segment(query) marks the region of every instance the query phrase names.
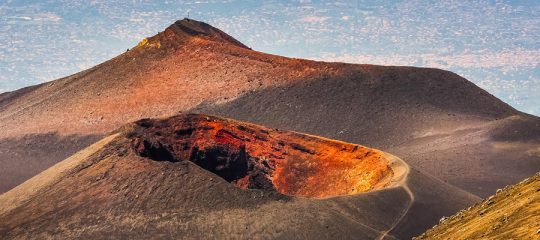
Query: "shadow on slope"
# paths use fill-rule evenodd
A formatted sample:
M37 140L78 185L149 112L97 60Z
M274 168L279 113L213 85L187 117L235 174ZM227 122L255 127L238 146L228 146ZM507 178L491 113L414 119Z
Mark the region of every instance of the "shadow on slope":
M0 139L0 194L9 190L35 175L64 159L72 155L81 149L88 146L103 137L96 135L75 135L61 136L56 133L49 133L47 134L32 134L17 138L8 138Z
M539 170L540 156L527 153L540 147L539 119L518 112L473 84L455 74L441 70L406 67L351 66L350 74L342 78L325 78L297 83L282 87L270 88L250 93L223 104L205 103L190 111L225 116L278 128L304 132L375 147L395 154L410 164L441 179L473 193L485 196L491 194L495 189L523 178ZM505 151L493 146L502 139L518 142L528 142L515 151ZM517 124L520 130L537 129L527 135L515 134Z

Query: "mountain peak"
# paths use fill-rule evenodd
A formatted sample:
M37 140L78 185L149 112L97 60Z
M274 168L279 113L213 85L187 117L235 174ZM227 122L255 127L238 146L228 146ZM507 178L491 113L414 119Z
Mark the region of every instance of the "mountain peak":
M187 18L177 21L165 30L172 30L175 34L181 36L196 36L208 38L215 41L222 42L226 42L242 48L250 48L245 45L231 36L220 30L206 23Z

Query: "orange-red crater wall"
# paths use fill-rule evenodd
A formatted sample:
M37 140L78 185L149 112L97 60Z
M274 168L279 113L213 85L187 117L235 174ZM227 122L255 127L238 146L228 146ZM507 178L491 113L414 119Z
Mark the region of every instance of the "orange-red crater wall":
M388 162L378 150L304 134L268 128L252 124L203 115L183 115L165 120L142 120L138 122L132 144L135 150L139 155L161 161L191 161L241 188L250 188L269 189L288 195L319 198L360 193L385 186L394 174Z

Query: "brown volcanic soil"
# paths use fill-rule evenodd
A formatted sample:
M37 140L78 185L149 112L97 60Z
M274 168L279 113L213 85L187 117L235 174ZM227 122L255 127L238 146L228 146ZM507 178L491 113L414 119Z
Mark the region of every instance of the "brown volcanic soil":
M540 234L540 172L516 185L503 188L494 195L477 204L450 217L445 219L441 223L420 236L416 239L540 239Z
M224 33L204 23L186 19L177 22L158 35L142 41L137 47L93 68L59 80L0 95L0 175L8 181L0 181L0 192L7 190L89 144L125 123L147 117L168 116L183 112L197 112L217 114L279 128L304 132L375 147L398 155L413 166L473 193L486 196L499 187L518 181L540 170L540 120L536 117L520 113L468 81L450 72L434 69L329 63L287 58L253 51ZM36 145L56 145L44 148L43 153L36 153Z
M252 124L202 115L184 115L160 120L142 120L124 127L115 133L70 157L8 192L0 196L0 236L9 239L34 238L125 238L134 239L177 238L275 238L334 239L338 236L343 239L384 239L409 238L424 229L441 215L448 215L477 201L476 197L409 168L403 161L389 154L357 145L292 132L270 129ZM351 189L357 186L364 186L361 191Z

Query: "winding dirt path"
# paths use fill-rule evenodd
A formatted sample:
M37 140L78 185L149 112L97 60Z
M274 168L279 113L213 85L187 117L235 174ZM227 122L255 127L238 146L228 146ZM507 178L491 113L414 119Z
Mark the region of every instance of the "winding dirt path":
M391 166L395 173L398 177L392 180L390 187L402 187L409 196L410 200L407 207L400 216L388 230L382 232L381 236L377 239L381 240L385 239L388 235L388 233L395 229L398 226L408 213L411 208L413 203L414 203L415 199L414 195L410 189L407 180L409 175L410 169L409 165L399 158L391 154L385 153L386 157L390 162Z

